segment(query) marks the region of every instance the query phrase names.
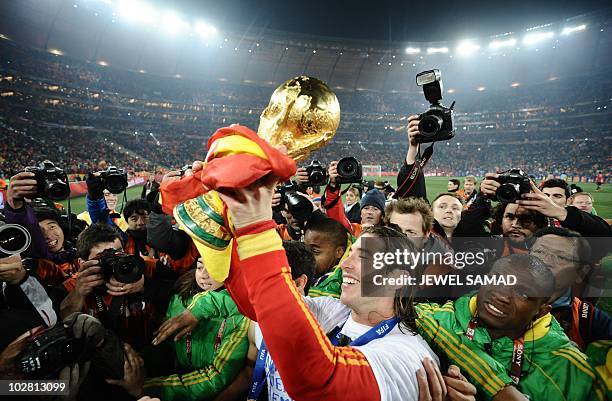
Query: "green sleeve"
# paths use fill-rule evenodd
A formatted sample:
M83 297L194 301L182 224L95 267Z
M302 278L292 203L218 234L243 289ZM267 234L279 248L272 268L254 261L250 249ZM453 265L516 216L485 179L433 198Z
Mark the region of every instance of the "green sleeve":
M216 395L231 383L244 366L249 345L247 335L250 320L243 317L235 330L224 337L214 357L212 364L204 367L181 375L175 374L169 376L147 379L144 385L144 394L150 396L157 397L165 401L207 399Z
M332 273L326 279L319 283L315 286L311 287L307 295L311 297L316 297L327 296L335 298L340 298L342 281L342 272L340 268L336 267Z
M442 306L435 304L419 304L415 305L418 317L416 321L417 329L421 335L437 354L445 355L451 364L457 365L463 374L478 390L478 399L491 400L497 393L513 383L503 366L482 350L473 345L472 341L464 340L463 332L455 325L455 315L448 303Z
M187 308L198 320L205 320L213 318L227 316L238 313L236 305L226 291L224 290L219 292L211 291L202 292L194 296Z

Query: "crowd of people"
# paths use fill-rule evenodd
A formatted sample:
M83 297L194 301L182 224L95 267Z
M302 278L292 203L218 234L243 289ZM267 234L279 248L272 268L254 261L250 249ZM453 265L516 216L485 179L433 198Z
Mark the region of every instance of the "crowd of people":
M2 143L0 177L8 178L17 171L46 157L54 157L67 171L83 174L90 170L90 163L106 160L113 164L145 170L179 167L205 154L207 138L219 127L237 122L255 129L271 89L265 86L212 82L194 82L111 68L19 47L4 40L0 45L5 56L0 65L0 109L2 113L2 137L18 136ZM436 157L432 162L435 172L442 175L481 175L505 165L510 159L534 175L563 174L593 178L598 170L609 168L609 89L612 84L606 75L585 81L579 78L550 81L542 84L481 93L476 95L459 94L455 120L457 136L445 146L436 146ZM326 162L348 155L356 156L364 165L380 165L383 171L398 172L401 150L406 144L405 131L407 110L426 110L425 102L420 93L376 93L365 91L337 91L343 114L338 134L331 144L312 156ZM569 146L574 150L562 163L554 157ZM58 130L70 137L63 143L54 139ZM512 159L519 153L521 160Z
M511 97L499 92L473 102L455 116L458 130L455 139L436 142L433 155L422 142L418 115L407 116L405 107L422 110L422 98L407 94L339 93L343 122L333 141L296 167L294 161L245 127L255 127L270 91L261 87L183 82L107 68L0 43L7 56L0 63L0 177L8 181L0 216L0 378L13 381L63 379L70 400L256 400L283 401L531 400L603 401L612 398L612 349L610 220L598 214L593 195L555 175L585 175L600 187L608 185L610 154L606 81L593 88L554 81L539 88L521 88ZM56 202L64 181L22 169L46 158L66 173L83 175L86 188L86 211L76 216ZM110 163L131 173L150 172L139 196L118 209L118 187L128 186L122 173L110 176L99 171ZM354 177L337 164L343 156L355 156L365 165L376 165L395 176L397 184ZM448 181L447 191L434 197L427 193L427 175L466 176ZM242 123L216 134L205 166L202 162L211 133L234 122ZM323 173L309 164L319 159Z
M141 198L129 201L121 212L116 211L117 197L98 171L87 171L87 211L76 217L41 196L33 172L19 172L11 177L0 224L0 279L3 283L0 311L10 329L2 330L0 365L3 379L56 378L67 380L74 399L200 399L341 400L350 387L351 398L361 400L452 399L542 400L547 399L604 400L611 395L609 358L611 354L612 318L597 300L609 295L610 222L597 216L592 195L557 178L536 183L520 171L504 176L489 170L480 183L475 176L449 181L448 191L430 199L424 186L430 165L421 163L418 116L410 116L403 156L398 160L397 189L378 181L371 186L341 185L336 160L329 163L325 185L312 185L313 175L303 166L296 170L293 184L278 189L272 180L221 194L231 219L234 251L223 258L224 237L210 225L226 224L206 195L174 205L179 193L203 190L193 183L207 171L200 162L167 173L159 184L152 175L143 188ZM394 255L398 252L418 255L412 268L393 261L377 267L377 253ZM58 352L72 338L79 348L74 357L39 359L39 354ZM239 164L216 167L216 177L230 185ZM378 271L382 280L397 280L406 274L417 282L376 287ZM483 282L488 277L513 277L515 281ZM277 152L266 155L281 165L286 157Z

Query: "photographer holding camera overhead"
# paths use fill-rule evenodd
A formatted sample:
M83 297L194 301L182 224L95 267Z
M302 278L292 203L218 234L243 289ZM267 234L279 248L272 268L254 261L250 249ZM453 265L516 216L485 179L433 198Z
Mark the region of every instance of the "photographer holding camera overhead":
M7 192L7 204L3 212L7 223L22 225L32 236L31 245L22 254L36 259L37 272L43 284L48 285L56 285L63 284L66 290L70 290L74 285L74 275L79 269L75 246L71 242L70 234L59 211L55 209L30 200L41 198L56 201L68 198L70 191L66 174L50 162L46 161L35 167L29 167L12 177Z
M86 203L87 201L87 212L84 212L78 217L90 224L94 224L98 222L104 222L118 227L123 232L127 231L128 225L124 218L115 210L118 195L124 192L128 186L127 175L123 169L119 169L114 166L110 166L105 170L93 173L89 173L86 180L87 188Z
M435 142L451 140L454 136L456 129L454 125L454 101L448 109L441 104L443 89L440 70L432 70L419 73L416 78L417 85L422 86L425 97L431 105L429 109L420 115L413 115L408 118L408 127L409 145L407 153L397 177L397 190L394 197L398 199L412 197L427 199L424 173L424 169L433 154ZM484 227L485 220L491 215L490 202L482 196L477 196L467 210L463 210L463 203L456 193L446 192L438 195L431 203L434 220L431 232L450 245L453 237L474 237L489 236ZM420 144L431 143L421 155Z

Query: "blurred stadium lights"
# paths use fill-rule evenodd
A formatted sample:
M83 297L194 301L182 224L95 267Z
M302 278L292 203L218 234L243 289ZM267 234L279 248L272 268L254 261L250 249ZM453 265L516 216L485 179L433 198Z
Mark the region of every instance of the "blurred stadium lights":
M447 93L452 93L450 94L455 93L455 89L449 89L448 88Z
M434 47L431 47L427 48L427 54L447 53L448 53L448 48L446 47L440 47L436 48Z
M215 27L208 24L202 21L198 21L195 25L195 30L198 35L204 39L208 39L212 37L217 33L217 29Z
M498 49L504 47L510 47L515 46L517 42L515 38L509 38L511 39L501 40L497 40L493 41L489 44L489 48L494 49Z
M520 83L516 82L515 82L511 84L511 87L516 87L520 86Z
M584 31L586 28L586 24L583 24L578 26L572 27L567 27L563 29L562 34L563 35L568 35L575 32Z
M483 86L481 86L476 89L481 92L485 90L487 88Z
M97 64L99 64L101 66L108 66L108 63L106 61L102 60L98 61Z
M550 32L539 32L527 34L522 41L526 44L534 44L550 39L554 37L554 33L549 31Z
M49 51L48 52L55 55L60 56L64 55L64 52L58 49L52 48L47 50Z
M407 47L405 50L406 53L409 54L417 54L421 52L421 49L419 48L411 47Z
M162 16L162 28L167 34L174 35L179 33L182 31L186 31L190 28L190 24L182 19L179 15L173 12L168 12Z
M456 49L457 54L461 56L468 56L480 49L480 45L470 41L463 41L461 42L460 42Z
M144 3L139 1L129 0L124 0L119 3L117 11L120 16L126 19L131 21L150 24L155 22L156 18L156 11L150 6Z

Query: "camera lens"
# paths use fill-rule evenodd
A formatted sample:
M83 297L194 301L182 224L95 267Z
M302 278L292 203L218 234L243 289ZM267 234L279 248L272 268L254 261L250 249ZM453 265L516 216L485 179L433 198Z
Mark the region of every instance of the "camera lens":
M0 257L2 257L20 253L24 251L30 246L31 238L27 230L21 226L13 224L0 226Z
M324 172L321 170L315 170L313 171L312 171L309 177L309 183L312 185L321 185L325 184L325 177L326 179Z
M338 174L344 176L351 176L356 172L358 168L358 163L354 160L347 160L346 162L342 163L338 163L337 170L338 170Z
M106 186L109 191L110 192L114 194L119 194L124 191L127 185L126 184L124 177L121 175L111 175L113 176L108 176L106 179Z
M500 186L497 190L496 194L499 201L503 203L510 203L514 202L518 199L519 195L519 185L511 183L505 183Z
M65 183L59 181L47 182L47 194L49 199L57 201L58 200L63 200L68 198L70 194L70 190L69 186Z
M420 133L424 136L432 136L439 132L443 124L443 121L441 117L434 115L428 115L423 117L420 121L418 126Z

